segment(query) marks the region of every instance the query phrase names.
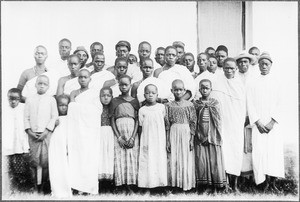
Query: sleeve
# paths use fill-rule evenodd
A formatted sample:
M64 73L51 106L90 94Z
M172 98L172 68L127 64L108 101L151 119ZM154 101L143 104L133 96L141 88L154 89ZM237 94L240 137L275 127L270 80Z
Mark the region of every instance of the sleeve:
M144 117L143 114L143 108L141 108L138 112L138 113L139 126L141 126L143 125L144 118L143 120Z
M23 71L19 79L19 81L17 87L19 89L22 91L23 91L23 89L27 81L28 80L26 75L26 71Z
M31 128L30 123L30 106L29 108L30 104L30 100L28 99L27 98L25 102L24 113L24 130L29 129Z
M165 105L165 114L164 118L165 122L165 128L166 130L170 130L170 124L168 115L169 111L168 109L168 105Z
M256 109L253 102L256 96L255 95L253 91L254 91L254 87L251 85L249 85L246 90L246 106L249 118L250 124L250 125L254 125L254 123L260 119L257 114Z
M275 120L277 124L281 122L281 114L280 114L282 110L282 97L281 95L280 97L278 92L283 92L282 89L283 88L279 85L277 85L277 88L273 88L278 90L274 91L273 104L272 102L271 113L270 111L271 118Z
M55 126L55 123L58 117L58 114L57 105L55 100L52 96L51 98L51 118L46 128L51 131L53 131Z
M191 105L189 108L189 122L190 130L192 135L195 135L196 127L197 120L196 111L194 105Z

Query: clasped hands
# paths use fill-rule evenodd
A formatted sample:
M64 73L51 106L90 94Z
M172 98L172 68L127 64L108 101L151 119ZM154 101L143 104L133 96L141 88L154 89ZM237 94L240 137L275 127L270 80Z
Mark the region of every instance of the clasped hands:
M121 148L126 149L133 148L134 144L134 139L132 136L130 139L126 140L127 139L123 136L121 134L118 138L118 142Z
M30 129L28 129L27 132L27 134L34 138L35 140L39 141L43 141L47 136L47 135L51 134L51 131L47 129L45 129L42 133L38 133L34 132Z
M266 133L268 133L273 129L275 122L272 118L271 120L268 124L264 125L262 124L260 120L256 121L255 123L258 129L261 134Z

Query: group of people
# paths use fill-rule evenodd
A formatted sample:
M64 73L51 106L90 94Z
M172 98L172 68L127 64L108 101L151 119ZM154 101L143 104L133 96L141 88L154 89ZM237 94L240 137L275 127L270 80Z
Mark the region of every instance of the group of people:
M212 192L219 191L230 191L239 192L242 183L248 180L252 186L259 185L265 191L271 190L277 192L276 179L284 176L284 165L282 137L277 131L277 126L280 122L279 105L278 82L271 72L273 61L267 51L261 54L257 47L250 48L249 52L243 51L235 57L229 57L227 46L221 45L216 48L209 47L195 58L193 54L185 51L185 43L177 41L170 46L157 48L155 52L155 61L151 59L151 44L145 40L138 45L138 58L131 53L131 44L126 41L119 41L115 47L117 57L113 66L105 64L104 47L100 42L94 42L90 47L91 62L87 63L90 53L81 45L71 54L71 40L63 39L59 42L60 57L55 66L47 68L45 64L48 54L47 49L40 45L34 49L35 66L26 70L21 74L17 88L13 88L8 91L8 106L2 111L9 125L5 125L3 132L3 153L4 165L8 165L4 172L4 180L10 184L11 190L26 190L25 187L59 197L70 197L74 194L97 194L100 190L136 189L167 190L179 189L185 191L195 188L200 191Z

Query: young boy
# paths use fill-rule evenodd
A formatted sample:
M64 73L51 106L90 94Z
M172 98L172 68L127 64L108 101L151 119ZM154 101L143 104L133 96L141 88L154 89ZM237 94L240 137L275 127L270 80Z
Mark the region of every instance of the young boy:
M37 185L38 191L43 190L44 193L48 193L50 191L50 187L48 167L48 150L51 134L55 126L55 122L58 117L57 105L55 99L51 96L46 93L49 87L49 79L46 75L41 75L37 77L36 84L37 94L27 98L25 103L24 120L24 124L25 132L28 134L30 150L31 171Z
M199 100L194 101L194 105L196 110L197 116L197 122L195 140L195 161L196 179L198 190L202 186L206 187L206 192L214 192L216 188L223 188L226 184L226 177L223 163L223 159L221 145L222 145L221 130L221 123L219 106L219 102L215 99L210 97L210 94L212 90L212 86L211 81L207 79L202 79L199 84L199 91L202 96Z
M8 189L8 192L17 190L18 191L28 190L32 185L32 181L30 177L30 170L28 162L28 156L29 150L28 137L24 130L24 104L20 103L21 97L21 90L14 88L9 90L7 95L8 97L9 106L3 108L3 115L5 115L2 120L5 127L3 127L2 140L3 162L7 161L7 165L4 163L7 169L3 169L7 172L8 176L4 174L3 176L3 180L8 180L7 184L2 185ZM12 186L7 186L10 184Z
M89 89L90 78L91 74L86 68L79 71L78 78L78 82L81 88L71 92L70 97L71 101L68 108L67 125L67 136L70 178L70 184L71 188L76 189L75 193L84 194L98 194L98 160L99 158L98 139L101 134L100 129L101 118L102 106L99 100L99 93L92 89Z

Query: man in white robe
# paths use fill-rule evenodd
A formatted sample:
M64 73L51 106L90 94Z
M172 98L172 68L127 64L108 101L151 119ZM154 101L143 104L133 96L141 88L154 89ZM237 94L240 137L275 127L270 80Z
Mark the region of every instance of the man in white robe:
M244 135L244 125L246 114L246 96L244 86L239 78L234 75L237 69L236 65L236 61L232 58L228 58L224 61L223 65L224 75L219 75L216 81L212 87L213 91L211 95L219 101L220 103L222 126L222 137L223 143L222 147L224 156L224 160L225 170L228 175L230 184L233 190L238 192L237 182L237 178L241 173L243 157Z
M264 188L265 192L269 188L277 192L279 192L275 185L276 177L284 177L284 164L283 141L282 135L277 132L277 126L280 122L279 105L279 98L280 100L279 92L281 92L278 84L278 80L270 72L272 65L272 60L269 54L263 53L259 59L259 66L261 73L249 86L247 90L247 104L250 123L252 127L253 165L254 176L256 184L262 184L265 180L265 186Z

